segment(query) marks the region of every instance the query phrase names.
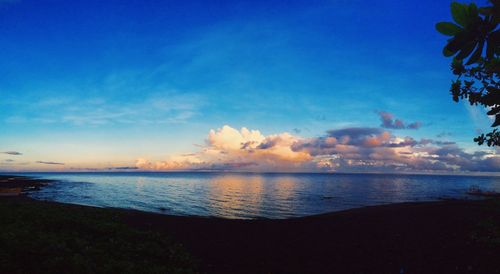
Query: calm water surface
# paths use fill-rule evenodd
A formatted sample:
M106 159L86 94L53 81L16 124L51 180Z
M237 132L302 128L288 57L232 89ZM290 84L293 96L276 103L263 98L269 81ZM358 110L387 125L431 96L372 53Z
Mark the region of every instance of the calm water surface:
M36 199L95 206L128 208L167 214L184 215L215 216L229 218L286 218L304 216L365 206L402 202L435 200L441 197L459 198L466 197L465 191L472 185L477 185L484 189L500 191L500 177L439 176L407 175L327 174L256 174L234 173L32 173L31 176L57 180L40 191L29 194Z

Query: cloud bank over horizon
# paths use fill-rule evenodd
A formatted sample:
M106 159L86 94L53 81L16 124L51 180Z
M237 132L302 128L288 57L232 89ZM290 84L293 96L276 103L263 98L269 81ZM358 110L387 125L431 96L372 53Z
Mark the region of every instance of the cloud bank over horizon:
M292 146L301 139L300 137L294 136L286 132L279 134L265 136L258 130L250 130L244 127L240 130L235 129L227 125L219 129L210 131L204 145L201 146L201 150L197 152L173 156L169 159L165 161L158 161L154 162L141 158L137 160L136 165L139 169L160 170L240 170L265 171L281 170L285 171L300 170L313 158L306 152L294 151Z
M196 170L215 171L289 172L352 172L451 173L474 172L500 172L500 156L496 150L468 152L461 148L454 142L422 138L418 140L409 136L396 135L385 127L355 127L327 130L323 136L305 138L285 132L265 136L258 130L252 130L244 127L238 130L226 124L223 127L209 132L204 145L197 151L179 155L174 155L163 161L154 161L143 158L136 159L136 167L141 170L175 171L180 170L192 171ZM398 125L397 119L393 124ZM404 127L410 129L410 125Z

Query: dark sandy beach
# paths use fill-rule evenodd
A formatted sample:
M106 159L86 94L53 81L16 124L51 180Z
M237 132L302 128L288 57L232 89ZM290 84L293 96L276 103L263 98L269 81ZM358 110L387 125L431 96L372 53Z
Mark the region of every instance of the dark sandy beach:
M449 273L500 273L500 209L498 201L446 201L443 202L400 204L362 208L317 216L287 220L263 220L249 221L165 216L135 212L130 212L127 221L133 225L153 228L170 234L186 245L191 252L203 261L203 270L215 273L234 273L238 272L253 273Z
M284 220L233 220L214 218L170 216L129 210L109 209L98 209L94 210L120 212L120 220L128 226L145 231L152 231L169 236L182 245L195 259L197 268L200 272L217 273L500 273L500 201L495 199L480 201L450 201L398 204L368 207L309 217ZM36 208L55 206L77 212L89 207L37 201L26 197L0 197L0 205L30 204ZM25 178L18 177L18 182L26 184Z

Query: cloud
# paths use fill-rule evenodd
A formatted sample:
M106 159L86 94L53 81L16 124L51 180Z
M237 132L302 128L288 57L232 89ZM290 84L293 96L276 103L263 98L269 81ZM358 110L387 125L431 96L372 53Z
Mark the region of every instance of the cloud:
M66 165L63 163L55 162L45 161L36 161L36 163L48 165Z
M22 155L22 153L15 151L7 151L3 152L0 152L0 153L5 154L17 156Z
M422 125L421 122L417 122L419 121L408 124L407 128L410 129L419 129L421 126Z
M310 161L311 157L308 153L293 151L291 146L300 139L300 138L285 132L280 134L264 136L259 130L250 130L244 127L238 130L226 125L221 128L216 130L210 130L205 143L198 152L173 156L169 160L153 162L142 158L137 160L136 166L142 169L166 170L249 170L270 171L278 169L283 171L290 170L294 170L303 168L303 164Z
M500 156L494 152L481 152L467 153L453 142L446 142L429 139L417 140L411 137L402 137L394 136L390 132L375 128L350 128L339 130L331 130L324 136L310 139L294 144L293 150L308 152L311 156L322 157L321 163L330 168L334 167L338 170L349 171L409 172L436 171L459 172L498 172L500 168Z
M285 132L277 134L265 135L258 130L250 130L246 128L239 130L226 125L216 130L210 130L204 145L199 147L200 151L172 156L168 159L163 161L152 161L142 158L137 160L136 167L140 169L151 170L227 170L250 171L331 171L354 172L494 172L500 171L500 156L494 151L478 151L471 153L465 151L453 142L425 139L418 140L409 136L397 136L385 129L361 127L328 130L322 137L304 138Z
M109 167L105 169L107 170L135 170L140 169L136 166L121 166L119 167Z
M191 93L183 93L173 90L166 90L149 95L144 98L140 98L124 103L116 103L116 101L110 99L96 98L84 100L80 100L75 98L43 98L36 104L27 104L24 102L10 102L6 104L9 106L14 106L19 109L28 109L33 113L29 117L13 115L4 119L5 122L11 124L24 124L28 123L47 124L69 124L79 126L98 126L118 124L139 124L143 125L158 124L174 124L185 123L197 115L205 102L204 98L200 95Z
M382 122L380 126L383 128L392 129L419 129L421 126L421 122L414 122L407 125L405 125L405 124L402 120L394 118L394 115L388 112L383 111L379 111L378 113Z
M344 128L346 129L333 130L329 130L325 136L300 141L293 144L291 148L295 151L305 151L313 156L333 154L341 152L348 153L347 152L365 148L394 145L398 143L390 143L391 135L389 132L379 128Z

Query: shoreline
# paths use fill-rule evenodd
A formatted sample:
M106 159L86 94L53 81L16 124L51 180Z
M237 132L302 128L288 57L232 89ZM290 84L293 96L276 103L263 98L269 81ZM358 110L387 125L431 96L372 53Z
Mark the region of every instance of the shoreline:
M257 219L249 220L196 216L178 216L128 209L95 207L36 200L24 195L16 197L0 197L0 204L29 205L35 209L58 208L77 213L90 210L121 215L120 222L140 231L150 231L171 237L183 246L199 263L199 268L202 273L386 273L493 273L500 272L498 257L500 253L500 199L435 201L406 203L371 206L310 216L287 219Z

